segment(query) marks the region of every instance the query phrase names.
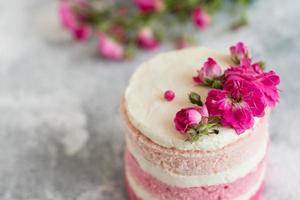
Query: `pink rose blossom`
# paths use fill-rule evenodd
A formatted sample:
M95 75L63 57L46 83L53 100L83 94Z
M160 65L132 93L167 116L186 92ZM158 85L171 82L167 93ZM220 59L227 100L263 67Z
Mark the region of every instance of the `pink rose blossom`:
M164 97L167 101L171 101L175 98L175 94L174 91L170 90L168 90L164 93Z
M223 90L214 90L209 91L208 96L206 100L206 105L211 116L217 116L221 118L221 125L234 128L238 134L242 133L246 130L252 127L254 122L254 116L259 117L263 117L266 104L262 92L258 89L256 85L248 81L238 77L225 81Z
M193 21L195 26L201 30L203 30L209 25L210 21L210 17L205 11L200 8L196 8L195 10L194 8L192 15Z
M260 64L254 63L256 64L249 64L249 61L245 62L242 62L243 65L236 67L231 67L224 72L226 80L235 79L238 77L246 80L253 83L254 84L261 90L263 94L263 98L264 98L268 106L273 107L278 103L279 99L279 95L278 88L277 88L280 82L280 78L279 77L274 71L264 72L262 70L259 65Z
M242 134L245 130L252 128L254 124L254 119L252 115L250 109L245 106L246 107L234 106L229 110L224 111L223 118L221 122L223 126L231 127L235 130L238 135Z
M231 76L239 76L249 80L251 79L251 81L256 78L256 76L264 73L260 66L257 63L253 64L252 63L251 59L242 59L239 66L234 66L229 68L225 70L224 74L226 78L230 77Z
M205 79L209 79L211 80L221 75L222 74L222 70L221 68L216 62L213 58L208 58L201 69L197 71L198 73L198 75L192 78L198 84L202 85L205 83Z
M164 6L164 4L162 0L134 0L135 5L136 5L141 12L153 12L162 10Z
M241 60L246 58L246 59L250 57L250 53L248 49L243 42L239 42L233 46L230 47L230 52L233 59L235 63L239 63Z
M228 91L213 89L211 90L210 90L206 99L205 104L209 112L210 117L211 116L214 116L221 117L223 113L224 110L226 110L230 109L230 103L227 98L228 94Z
M155 49L159 46L159 42L154 33L149 27L145 27L141 29L138 34L137 41L140 47L146 49L151 50Z
M184 108L177 112L175 117L174 120L175 126L177 130L183 134L184 134L191 128L195 126L201 122L202 118L202 117L206 117L205 115L207 114L206 109L205 107L203 110L203 107L186 107L188 108Z
M122 46L111 38L102 33L100 33L99 36L98 50L101 55L105 58L115 60L119 60L123 58L124 56L124 50L123 46Z
M234 102L239 104L244 102L246 103L248 108L250 109L253 116L260 117L264 116L264 112L266 105L266 103L263 97L263 94L256 85L250 82L243 79L236 78L234 79L230 79L225 81L224 86L224 90L230 92L230 97Z

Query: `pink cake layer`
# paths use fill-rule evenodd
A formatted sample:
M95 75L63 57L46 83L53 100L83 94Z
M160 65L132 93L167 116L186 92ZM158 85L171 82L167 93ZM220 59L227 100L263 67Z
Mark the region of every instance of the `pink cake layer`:
M145 159L154 164L157 165L166 170L173 173L183 175L209 175L225 171L237 167L255 155L260 147L267 148L268 135L267 124L266 124L268 116L266 116L260 120L255 128L250 133L234 142L220 149L212 151L188 150L181 150L173 148L166 148L155 143L145 136L131 124L126 113L123 102L121 110L127 129L127 134L132 144Z
M127 180L127 179L126 177L125 182L126 188L128 195L130 199L131 200L141 200L143 199L139 199L129 184ZM256 193L248 200L262 200L264 188L264 184L261 184L260 188L256 191ZM199 200L201 199L196 199ZM220 200L222 200L221 198Z
M173 199L183 200L187 199L194 200L229 200L234 199L246 193L260 181L265 169L266 163L264 159L258 166L245 176L240 178L233 182L224 184L215 185L204 187L199 187L181 188L173 186L168 185L160 181L154 177L147 173L142 170L137 162L127 149L125 152L125 162L126 168L131 176L135 181L139 185L146 191L153 196L165 200L175 200Z

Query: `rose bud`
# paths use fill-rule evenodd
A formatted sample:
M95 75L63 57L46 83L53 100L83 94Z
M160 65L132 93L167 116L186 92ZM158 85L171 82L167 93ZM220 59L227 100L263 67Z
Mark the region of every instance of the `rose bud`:
M124 49L122 45L115 41L111 38L102 33L100 33L99 36L98 50L101 56L102 56L105 58L113 60L119 60L123 58L124 56Z
M144 49L151 50L156 49L159 45L159 41L156 36L154 32L148 27L143 27L139 32L137 38L137 42L140 47Z
M176 129L177 130L181 133L184 134L191 128L192 128L201 122L202 116L206 113L202 113L204 110L200 106L198 107L190 107L184 108L177 112L175 117L174 120L175 125Z
M236 64L240 64L241 60L250 58L250 53L248 49L243 42L239 42L233 46L230 47L230 52L232 59Z
M205 11L200 8L195 8L197 9L194 9L192 14L193 22L196 27L201 30L203 30L209 25L210 21L210 17Z
M201 69L196 72L198 72L197 76L194 76L193 79L197 84L201 85L208 84L207 81L213 81L213 79L221 75L222 74L222 70L221 68L216 62L213 58L208 58Z

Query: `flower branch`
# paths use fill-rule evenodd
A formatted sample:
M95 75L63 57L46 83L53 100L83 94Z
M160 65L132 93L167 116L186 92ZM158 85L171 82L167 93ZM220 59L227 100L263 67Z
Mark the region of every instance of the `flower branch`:
M185 29L179 29L175 27L181 27L187 25L192 22L196 29L202 31L206 29L211 22L213 14L221 9L223 4L223 0L190 0L186 1L178 0L132 0L132 2L126 4L118 2L113 5L103 6L100 9L95 5L97 1L87 0L59 0L59 15L63 25L72 35L77 41L86 41L92 36L98 37L98 52L103 58L118 60L133 56L137 49L152 50L157 49L163 40L168 39L173 39L177 49L189 47L196 44L191 35L186 35ZM175 38L170 37L174 32L178 32ZM234 0L234 5L239 5L238 0ZM108 46L108 49L106 44L114 44ZM116 56L116 51L119 54ZM106 46L105 48L99 46Z

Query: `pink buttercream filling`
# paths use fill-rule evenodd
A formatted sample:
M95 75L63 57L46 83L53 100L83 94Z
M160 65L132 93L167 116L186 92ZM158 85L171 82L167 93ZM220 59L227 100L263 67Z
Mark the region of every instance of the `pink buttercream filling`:
M257 182L263 174L264 169L266 164L265 159L252 171L245 176L231 183L215 185L204 187L200 187L182 188L168 185L158 180L158 179L143 171L133 156L126 149L125 156L126 167L130 174L137 183L146 191L155 197L165 200L176 200L174 199L183 200L187 199L194 200L204 199L207 200L230 200L238 197L244 194L252 188ZM255 198L258 199L259 197Z
M133 190L130 186L127 180L127 178L126 178L125 182L127 193L128 191L128 195L130 199L131 200L142 200L140 199L139 199ZM264 184L261 184L260 188L256 191L256 193L248 200L261 200L263 196Z
M127 177L125 177L125 185L128 195L130 199L131 200L139 200L139 199L129 184L127 180Z

